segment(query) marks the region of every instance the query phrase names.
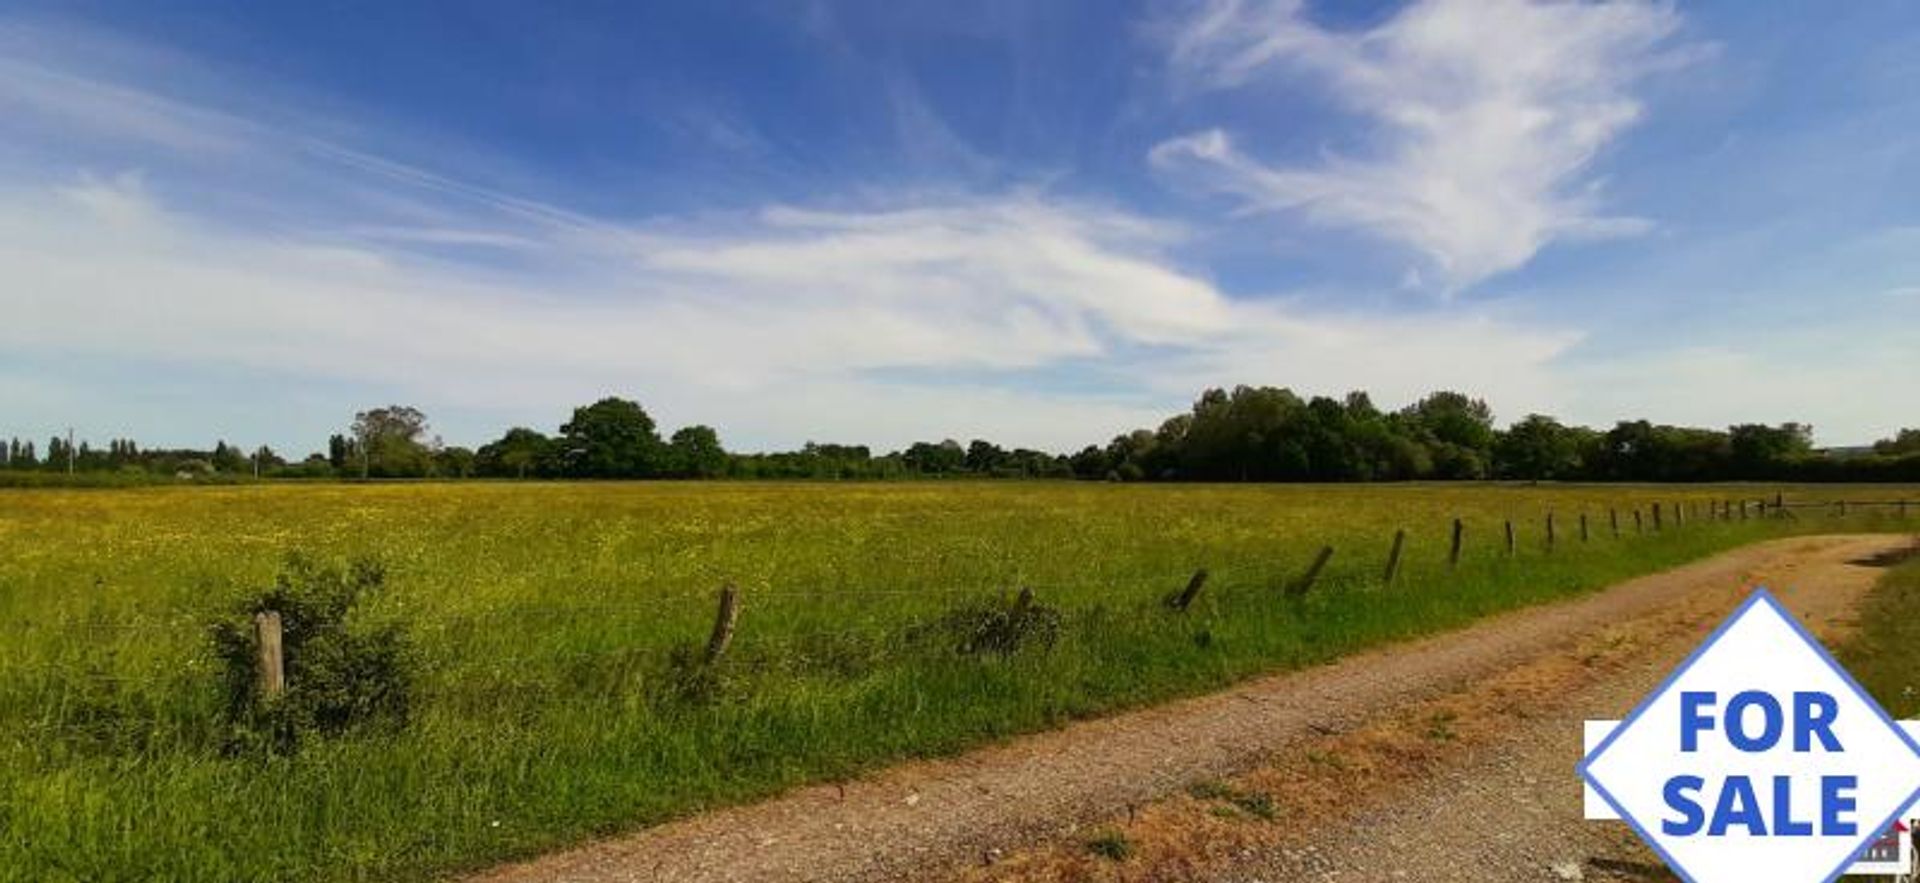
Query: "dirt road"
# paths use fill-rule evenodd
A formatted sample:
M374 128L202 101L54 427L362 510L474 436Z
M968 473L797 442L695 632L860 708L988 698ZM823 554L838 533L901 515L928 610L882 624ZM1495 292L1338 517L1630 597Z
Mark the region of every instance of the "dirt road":
M1502 615L1462 630L1353 657L1328 666L1262 679L1225 692L1026 737L949 760L906 764L857 783L807 788L761 804L726 810L481 874L474 883L541 881L860 881L905 879L1370 880L1647 879L1650 861L1621 826L1580 823L1580 790L1573 776L1582 718L1618 717L1757 582L1765 582L1818 631L1836 630L1878 571L1848 562L1909 542L1895 536L1793 538L1752 546L1565 603ZM1097 827L1130 854L1123 860L1092 855L1084 840Z

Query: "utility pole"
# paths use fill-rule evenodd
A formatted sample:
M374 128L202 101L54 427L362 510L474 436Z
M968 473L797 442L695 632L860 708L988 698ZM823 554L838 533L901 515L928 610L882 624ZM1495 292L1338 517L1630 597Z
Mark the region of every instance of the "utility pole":
M75 456L74 431L72 427L68 427L67 432L66 445L67 461L67 471L70 476L75 473Z

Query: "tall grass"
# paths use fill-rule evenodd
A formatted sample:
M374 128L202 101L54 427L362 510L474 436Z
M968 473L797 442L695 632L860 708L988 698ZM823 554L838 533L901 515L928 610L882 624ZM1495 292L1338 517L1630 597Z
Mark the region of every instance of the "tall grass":
M1890 527L1879 515L1707 521L1635 535L1631 508L1773 495L1775 487L1425 486L1204 487L1067 484L785 485L499 485L196 488L5 492L0 505L0 880L378 880L423 878L859 771L899 758L954 752L979 742L1319 661L1581 591L1759 538L1793 532ZM269 582L290 548L323 558L373 557L387 566L390 589L357 616L407 626L420 668L414 720L405 731L314 742L293 758L241 759L220 752L219 689L206 623ZM1058 640L1005 654L957 652L951 612L994 602L1019 586L1060 616ZM704 640L720 584L738 584L746 599L736 646L695 691L675 654ZM1287 604L1278 591L1323 543L1337 548L1334 560L1304 603ZM1213 575L1191 610L1176 615L1160 602L1203 566ZM1402 527L1411 534L1398 584L1379 585L1389 540ZM1789 498L1920 494L1909 488L1786 488ZM1466 522L1467 552L1457 571L1444 561L1451 518ZM1546 511L1557 513L1560 540L1549 553L1541 528ZM1518 554L1507 557L1501 524L1511 518L1520 530ZM1612 537L1606 509L1619 509L1625 535ZM1576 519L1585 512L1592 540L1581 543Z

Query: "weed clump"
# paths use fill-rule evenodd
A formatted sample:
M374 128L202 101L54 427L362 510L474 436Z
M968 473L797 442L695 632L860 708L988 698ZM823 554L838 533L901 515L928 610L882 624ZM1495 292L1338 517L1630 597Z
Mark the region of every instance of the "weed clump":
M1024 648L1032 646L1049 649L1057 642L1063 628L1064 618L1058 608L1036 602L1030 589L1024 589L1011 604L987 601L968 604L947 613L926 630L952 643L960 654L973 656L984 655L1009 656Z
M359 559L344 567L322 564L300 553L289 554L272 587L240 605L234 615L217 621L210 627L215 656L222 672L225 750L234 755L291 755L310 738L337 736L359 728L405 728L411 708L413 671L407 638L398 624L355 629L351 615L358 604L385 587L386 572L379 563ZM264 696L258 686L257 661L260 648L252 617L268 610L280 614L286 687L278 696Z
M1114 831L1106 831L1095 835L1086 841L1087 850L1097 856L1114 861L1124 861L1132 855L1134 850L1133 844L1124 834Z

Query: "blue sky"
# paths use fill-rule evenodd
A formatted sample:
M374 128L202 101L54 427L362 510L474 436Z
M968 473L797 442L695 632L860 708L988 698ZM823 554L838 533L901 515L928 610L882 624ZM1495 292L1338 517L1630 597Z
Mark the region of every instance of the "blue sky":
M573 406L613 393L641 399L665 427L708 422L735 448L978 437L1066 450L1160 421L1209 385L1272 384L1323 395L1364 387L1389 406L1446 386L1487 396L1503 422L1537 411L1600 426L1630 416L1697 425L1803 420L1828 444L1862 443L1920 417L1920 12L1910 3L1637 5L1428 0L1407 4L1216 0L1101 2L536 4L10 2L0 14L0 435L133 436L151 444L262 443L304 454L365 407L399 401L423 408L449 443L480 444L514 423L552 430Z

